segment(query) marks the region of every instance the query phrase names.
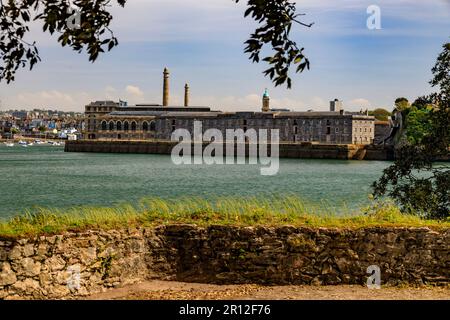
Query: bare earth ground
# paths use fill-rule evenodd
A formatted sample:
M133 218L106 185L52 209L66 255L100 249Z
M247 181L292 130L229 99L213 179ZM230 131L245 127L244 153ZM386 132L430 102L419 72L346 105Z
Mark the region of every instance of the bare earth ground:
M359 300L426 300L430 299L437 300L450 300L450 287L385 287L378 290L356 285L324 286L270 286L248 285L217 285L162 281L149 281L142 283L112 290L91 296L87 299L98 300L111 300L115 299L126 300L245 300Z

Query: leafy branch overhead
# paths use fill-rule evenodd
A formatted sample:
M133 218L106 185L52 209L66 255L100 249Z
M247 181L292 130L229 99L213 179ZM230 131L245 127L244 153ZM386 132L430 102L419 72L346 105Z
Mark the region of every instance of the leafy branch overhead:
M43 30L51 34L59 34L58 41L62 46L68 46L78 52L86 51L90 61L94 62L100 54L110 50L119 44L113 32L109 27L113 17L108 10L114 3L124 7L126 0L28 0L15 1L11 0L0 0L0 81L4 80L8 83L14 80L17 69L29 66L30 70L41 60L36 43L27 41L31 21L39 21L43 23ZM245 16L251 16L260 25L246 42L245 52L250 54L250 59L254 62L259 62L261 51L266 44L274 50L274 55L262 58L271 66L263 73L273 81L276 86L286 83L290 89L292 82L288 74L290 67L296 65L296 72L302 72L305 68L309 68L309 62L303 53L303 48L299 49L296 43L289 38L293 22L309 27L313 24L303 24L297 19L301 15L296 13L295 4L285 0L248 0ZM80 28L71 28L69 22L73 18L75 7L80 17ZM232 0L237 3L241 0Z
M274 56L268 56L262 59L271 66L263 73L273 81L276 87L287 82L287 87L291 88L292 82L289 76L289 70L292 64L297 65L296 72L301 72L308 68L309 70L309 61L303 53L304 48L299 48L295 42L290 39L290 34L292 26L294 22L306 27L311 27L314 23L306 24L298 20L298 17L304 14L297 14L295 4L287 0L249 0L247 4L248 8L245 13L245 17L250 16L261 25L259 26L246 42L245 52L250 54L250 59L254 62L259 63L261 51L264 45L270 45L274 52ZM234 0L238 2L241 0Z
M70 1L78 8L81 18L80 28L70 27L69 21L73 19L74 9L67 0L24 0L20 1L8 0L0 0L0 57L2 61L0 68L0 80L14 81L16 72L19 68L29 66L30 70L40 59L38 50L35 42L29 43L25 39L30 30L29 25L32 20L41 21L43 25L43 30L52 34L59 33L58 42L63 46L69 46L80 53L84 48L89 56L89 61L95 61L100 53L110 50L119 43L110 29L109 25L113 18L107 10L112 0L99 0L95 1L83 0L74 0ZM115 0L122 8L127 0Z

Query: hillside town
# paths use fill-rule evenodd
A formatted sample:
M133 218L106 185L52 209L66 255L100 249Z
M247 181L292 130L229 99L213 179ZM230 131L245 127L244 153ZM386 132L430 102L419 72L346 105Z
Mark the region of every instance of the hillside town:
M14 139L43 139L64 139L77 140L81 135L83 127L83 113L73 112L67 112L54 110L34 109L30 111L24 110L14 110L0 111L0 138L5 140Z

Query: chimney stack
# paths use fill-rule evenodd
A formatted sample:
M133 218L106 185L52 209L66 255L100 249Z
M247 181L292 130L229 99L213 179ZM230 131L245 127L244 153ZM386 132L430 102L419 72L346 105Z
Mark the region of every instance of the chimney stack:
M187 107L189 106L189 85L187 84L185 84L185 93L184 102L184 106Z
M163 106L168 106L169 104L169 71L166 67L164 70L163 76L164 75L163 94Z

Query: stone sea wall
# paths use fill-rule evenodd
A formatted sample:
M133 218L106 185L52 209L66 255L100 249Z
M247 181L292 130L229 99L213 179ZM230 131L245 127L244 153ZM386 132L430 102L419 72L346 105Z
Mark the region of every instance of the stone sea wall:
M450 281L450 230L433 230L426 228L380 228L350 229L279 227L243 227L221 226L200 227L189 225L171 225L152 228L134 228L106 231L69 232L55 236L44 236L14 240L0 239L0 299L71 299L150 279L227 284L257 283L270 285L299 284L320 284L325 285L348 284L365 284L368 276L366 272L369 266L376 265L381 269L381 284L427 284L448 285Z
M284 158L338 159L343 160L355 159L360 160L393 160L394 154L393 149L388 147L367 145L347 145L300 143L279 143L279 157ZM177 142L165 141L136 141L114 140L110 141L90 140L81 140L79 141L67 141L65 147L65 152L85 152L108 153L125 153L148 154L170 154ZM223 145L223 154L226 154L226 144ZM246 147L246 155L248 155L248 144ZM203 149L209 144L203 143ZM194 148L192 144L192 150L191 154L194 154ZM235 148L235 155L238 147L236 143ZM268 149L270 155L270 147Z

